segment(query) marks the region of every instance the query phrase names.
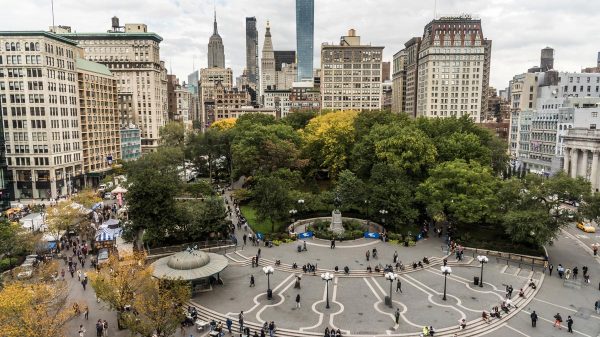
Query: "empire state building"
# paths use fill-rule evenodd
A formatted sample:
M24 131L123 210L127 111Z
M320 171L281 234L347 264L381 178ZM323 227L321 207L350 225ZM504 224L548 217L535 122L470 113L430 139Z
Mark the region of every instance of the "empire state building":
M225 68L224 45L221 37L218 33L216 15L215 11L214 22L214 28L213 35L210 37L208 45L208 68Z

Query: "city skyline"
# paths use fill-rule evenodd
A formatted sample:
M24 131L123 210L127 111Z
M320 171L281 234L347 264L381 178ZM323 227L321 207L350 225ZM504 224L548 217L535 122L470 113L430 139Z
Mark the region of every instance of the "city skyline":
M490 85L500 89L506 87L513 75L524 72L531 66L539 65L539 50L547 46L555 48L555 69L574 72L595 64L599 47L593 44L593 25L600 17L600 4L582 1L566 4L556 0L545 1L539 0L522 3L515 1L490 1L483 4L474 0L464 1L438 1L437 10L438 15L469 13L482 19L484 35L494 41ZM134 0L124 3L114 0L108 0L100 3L88 1L55 1L55 24L71 26L77 32L104 32L110 28L110 18L115 15L124 23L147 23L149 31L162 35L161 54L167 65L178 77L183 78L207 63L207 42L213 31L214 2L205 0L199 2L162 0L153 2L153 6L144 6L142 1ZM315 34L314 65L320 64L320 46L322 42L337 43L340 37L350 28L356 29L367 43L384 46L384 61L391 61L393 54L400 50L409 38L423 35L423 27L434 18L434 0L418 3L398 3L390 0L374 1L364 10L364 1L352 0L343 2L335 0L326 2L317 0L315 4ZM259 7L254 1L222 0L216 2L220 33L226 46L226 66L232 68L236 76L241 74L246 64L245 41L245 16L256 16L260 46L268 19L273 27L273 39L281 50L296 50L295 3L291 0L285 3L272 0L262 0ZM17 2L9 8L2 30L47 30L52 23L50 3ZM95 13L87 17L81 13ZM558 22L555 26L544 22Z

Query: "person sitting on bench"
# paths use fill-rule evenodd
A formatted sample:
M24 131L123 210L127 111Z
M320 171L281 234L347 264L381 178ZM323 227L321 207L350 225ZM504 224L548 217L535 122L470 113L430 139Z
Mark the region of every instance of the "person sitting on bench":
M537 287L535 284L534 280L532 279L530 279L530 281L529 285L532 289L536 289Z
M344 272L347 276L348 275L350 271L348 266L345 266L344 268Z

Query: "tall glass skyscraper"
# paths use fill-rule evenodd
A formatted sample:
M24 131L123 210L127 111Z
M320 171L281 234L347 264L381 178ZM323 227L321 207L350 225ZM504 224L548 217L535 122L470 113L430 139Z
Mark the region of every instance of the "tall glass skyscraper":
M298 81L308 80L313 81L313 66L314 44L314 0L296 0L296 28L297 50L297 63L298 67L297 78Z

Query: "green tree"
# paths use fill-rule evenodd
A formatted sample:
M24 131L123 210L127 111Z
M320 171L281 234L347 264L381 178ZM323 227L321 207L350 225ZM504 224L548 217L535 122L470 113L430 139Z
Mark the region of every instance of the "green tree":
M179 241L186 242L194 242L208 239L210 237L223 237L227 232L229 222L226 221L226 210L223 202L221 198L217 196L211 196L202 201L195 201L178 202L177 207L179 214L179 225L176 232L172 233Z
M418 186L416 198L425 204L428 214L432 217L437 218L444 216L457 225L474 225L488 222L496 216L497 193L499 180L491 174L491 169L483 166L477 162L466 163L463 159L440 164L430 171L430 176Z
M5 220L0 221L0 256L7 256L9 259L9 268L12 267L13 258L19 255L25 254L33 250L35 243L36 236L29 231L25 230L18 222L12 222Z
M296 175L288 170L282 170L268 175L263 175L257 176L253 190L253 198L259 220L263 221L269 219L272 224L272 232L275 232L275 224L285 220L289 215L289 211L294 204L291 198L290 190L294 187L293 184L294 180L292 176Z
M171 121L159 129L159 135L161 138L161 145L168 147L181 147L184 145L185 137L185 129L183 123L175 121Z
M295 130L304 129L311 119L312 119L318 115L318 111L299 111L295 112L289 113L282 120L283 123L290 126Z
M132 224L132 230L136 233L135 238L139 248L141 244L141 234L145 229L145 237L152 242L160 242L171 233L176 231L177 222L174 199L181 187L181 181L178 174L177 161L172 159L174 155L171 148L163 149L159 148L157 152L149 153L136 161L127 164L128 180L131 184L128 191L128 198L129 218Z
M592 194L591 193L584 199L584 203L580 207L582 215L584 218L589 220L594 221L600 225L600 193L597 192Z
M196 198L200 198L204 196L208 196L214 193L214 192L211 186L207 181L203 180L198 180L194 182L186 184L184 189L194 197Z
M458 159L462 159L468 162L474 160L483 165L490 166L492 161L490 149L482 144L480 138L476 135L472 133L462 132L457 132L452 134L448 137L441 140L437 145L437 149L440 162L451 161Z
M335 189L342 202L342 208L347 210L352 209L359 210L364 208L368 193L366 184L361 179L357 178L355 174L349 170L343 170L338 176Z

